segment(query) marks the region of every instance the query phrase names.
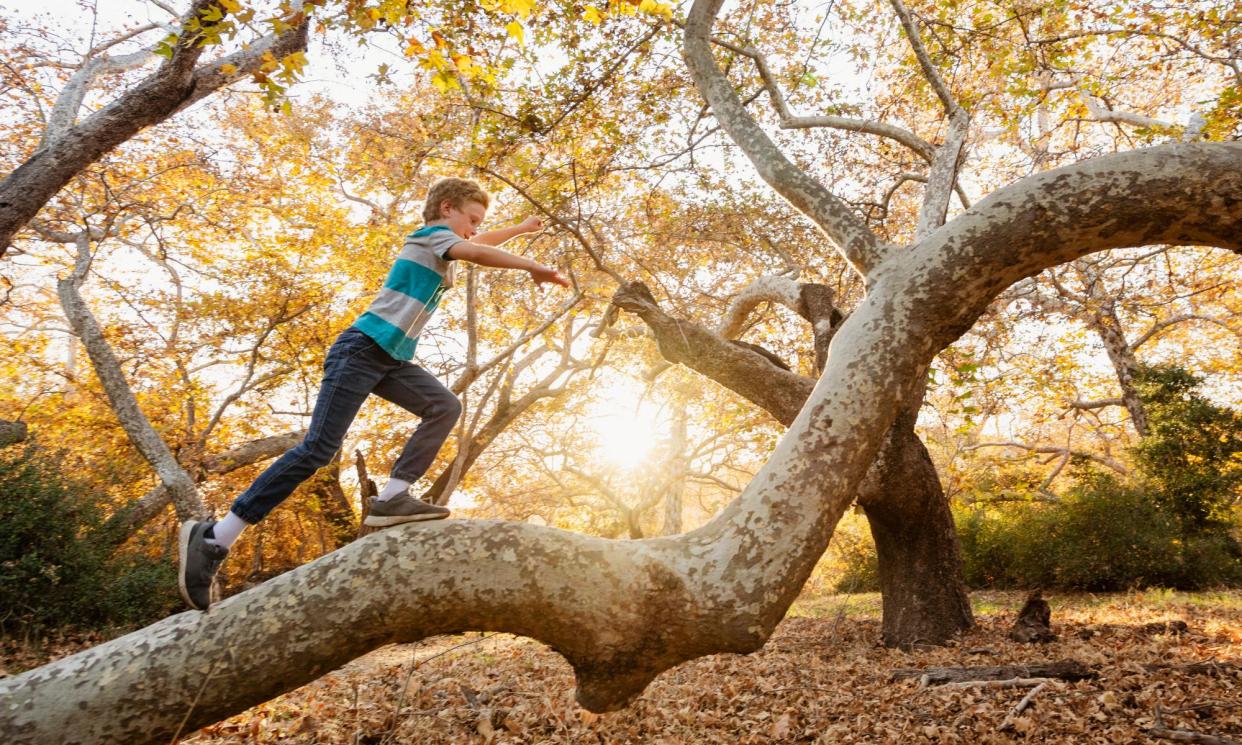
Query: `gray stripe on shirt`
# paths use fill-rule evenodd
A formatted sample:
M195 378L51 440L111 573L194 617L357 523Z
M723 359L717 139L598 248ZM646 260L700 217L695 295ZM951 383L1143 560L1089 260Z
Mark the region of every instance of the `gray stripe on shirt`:
M406 336L412 337L416 336L419 329L411 329L421 316L426 318L425 308L422 302L408 295L389 288L381 288L379 294L367 310L406 332Z

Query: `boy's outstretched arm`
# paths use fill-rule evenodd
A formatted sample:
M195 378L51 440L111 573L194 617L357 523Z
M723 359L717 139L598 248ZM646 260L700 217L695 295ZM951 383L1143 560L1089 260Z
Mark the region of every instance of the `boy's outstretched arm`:
M448 256L453 259L463 260L488 267L525 270L530 273L533 280L538 284L550 282L567 287L571 286L569 281L556 270L543 264L488 245L478 244L477 237L471 241L462 241L449 248Z
M527 218L519 224L482 233L470 238L471 242L486 246L500 246L512 238L522 234L539 231L543 228L543 222L538 218L533 216Z

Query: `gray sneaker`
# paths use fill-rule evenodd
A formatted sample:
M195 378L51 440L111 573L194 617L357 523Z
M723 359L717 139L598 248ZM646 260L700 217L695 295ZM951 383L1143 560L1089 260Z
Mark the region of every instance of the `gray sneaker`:
M432 504L411 496L407 490L384 501L379 501L374 498L370 499L370 509L364 524L371 527L387 527L408 522L434 520L447 518L450 513L448 508Z
M205 535L208 529L215 525L215 521L186 521L181 527L179 539L179 588L181 596L191 608L206 611L211 604L214 579L221 564L228 554L229 549L207 542Z

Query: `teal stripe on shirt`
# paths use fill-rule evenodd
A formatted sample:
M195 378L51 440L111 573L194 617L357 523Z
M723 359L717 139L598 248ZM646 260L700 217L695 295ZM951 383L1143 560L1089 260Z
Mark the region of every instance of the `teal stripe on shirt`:
M440 230L451 230L447 225L437 225L435 226L425 226L413 232L409 237L410 238L421 237Z
M414 298L425 304L429 302L442 280L441 276L433 270L411 261L403 259L396 259L385 283L384 287L401 293Z
M392 357L399 360L409 360L413 358L417 343L417 339L408 338L401 329L393 325L376 315L368 311L358 318L353 325L374 340Z

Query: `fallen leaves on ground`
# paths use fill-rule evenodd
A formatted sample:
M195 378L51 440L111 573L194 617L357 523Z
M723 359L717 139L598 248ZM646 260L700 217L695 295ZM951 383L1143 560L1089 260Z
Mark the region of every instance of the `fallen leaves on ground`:
M503 634L468 634L382 648L317 681L185 738L185 745L235 745L239 743L377 745L392 743L666 743L1124 743L1157 742L1144 733L1153 724L1156 704L1162 706L1165 726L1238 739L1242 734L1242 669L1195 675L1175 670L1146 671L1144 664L1242 661L1242 592L1207 597L1178 594L1052 597L1055 643L1022 645L1005 637L1023 597L1017 593L975 593L978 627L949 647L901 651L879 646L879 620L869 600L838 599L809 606L819 617L787 617L762 651L749 655L717 655L690 662L660 676L629 709L600 716L576 705L572 672L562 658L536 641ZM984 666L1065 660L1081 661L1099 673L1098 679L1045 685L1021 716L1008 716L1030 688L920 688L917 679L889 682L893 669L932 666ZM1156 633L1143 625L1178 620L1187 622L1187 634Z

